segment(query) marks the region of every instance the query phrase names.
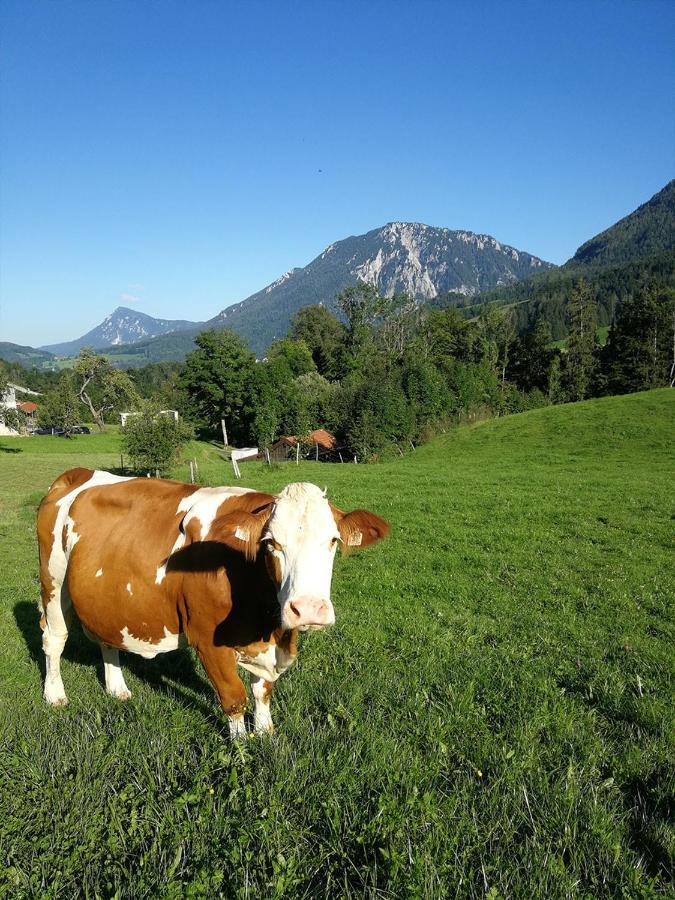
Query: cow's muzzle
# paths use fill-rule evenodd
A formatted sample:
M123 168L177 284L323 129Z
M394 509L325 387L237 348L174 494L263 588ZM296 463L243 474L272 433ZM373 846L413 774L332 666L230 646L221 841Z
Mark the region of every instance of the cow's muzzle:
M309 596L302 596L291 600L287 601L282 611L282 623L284 627L290 629L299 628L303 630L309 628L322 628L335 623L334 609L330 600Z

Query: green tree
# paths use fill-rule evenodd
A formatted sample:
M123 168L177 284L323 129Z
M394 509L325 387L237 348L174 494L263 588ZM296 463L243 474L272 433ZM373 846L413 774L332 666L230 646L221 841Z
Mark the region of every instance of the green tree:
M451 367L451 361L458 360L466 362L474 360L475 348L478 338L478 331L475 323L469 322L459 310L452 308L439 310L423 311L418 330L419 353L429 358L442 371L448 372Z
M315 304L299 309L291 320L290 337L295 340L303 340L309 349L317 369L320 374L329 380L337 380L343 373L343 358L346 330L344 325L322 304Z
M532 328L514 341L508 373L510 378L514 380L519 388L527 391L536 388L545 392L548 388L550 367L556 352L551 348L552 336L550 323L541 316ZM560 371L558 361L558 376Z
M566 362L567 392L571 400L582 400L588 395L594 372L595 364L594 352L596 341L596 308L593 294L588 284L584 279L580 279L576 284L571 294L569 304L570 330L568 340L568 349Z
M267 352L267 364L270 370L273 370L277 378L287 380L317 370L312 354L304 340L294 340L287 338L274 340Z
M181 419L175 420L173 416L160 411L157 405L151 401L142 401L137 411L127 419L123 432L122 443L123 448L130 458L134 469L151 471L158 469L163 475L177 460L179 452L187 441L193 437L193 430Z
M413 296L407 294L399 293L389 298L379 297L376 321L375 338L377 345L384 355L387 366L400 361L415 336L420 317L418 304Z
M89 410L93 420L101 432L105 431L105 415L124 406L135 406L139 399L134 385L128 373L112 367L107 356L97 354L90 348L81 348L74 370L78 382L78 397Z
M609 391L616 393L644 390L672 383L675 357L675 291L647 286L624 302L619 309L616 321L610 330L607 343L602 353L602 361Z
M187 396L187 406L198 427L217 433L222 417L226 420L229 441L236 444L248 443L252 438L256 399L262 382L257 373L255 357L241 337L230 330L219 331L211 330L198 334L195 340L198 349L188 354L178 383Z
M374 286L363 282L346 288L336 296L336 303L347 321L347 332L345 338L345 366L347 371L354 371L365 366L367 357L372 356L374 350L373 346L372 329L382 308L383 300Z
M80 419L81 407L78 395L78 388L73 371L65 370L62 374L55 388L43 396L38 407L38 422L44 427L55 427L63 429L66 435L70 435Z
M549 402L553 404L564 402L565 398L562 383L561 358L558 352L552 358L548 374L547 392L546 392Z

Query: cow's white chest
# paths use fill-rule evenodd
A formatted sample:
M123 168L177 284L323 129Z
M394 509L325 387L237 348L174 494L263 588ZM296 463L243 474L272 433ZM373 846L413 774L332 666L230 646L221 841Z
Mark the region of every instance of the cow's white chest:
M237 662L241 667L257 677L273 682L295 661L295 657L271 643L264 652L254 656L249 656L241 651L236 651Z

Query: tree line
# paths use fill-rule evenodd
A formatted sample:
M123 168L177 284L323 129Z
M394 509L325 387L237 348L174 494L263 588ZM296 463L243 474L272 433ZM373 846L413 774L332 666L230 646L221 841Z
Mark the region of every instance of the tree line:
M101 429L121 408L143 410L136 423L156 421L159 408L178 409L183 421L202 436L217 436L224 418L231 445L267 447L282 435L302 436L320 426L335 434L339 443L362 460L376 459L424 439L460 421L505 414L545 405L672 384L675 376L675 291L646 282L619 304L603 347L597 339L597 305L593 287L581 278L574 283L567 304L568 334L566 347L555 346L550 321L542 315L522 331L512 309L486 303L471 320L456 307L431 308L404 294L382 297L373 286L361 283L346 289L337 296L338 318L322 305L305 306L294 315L288 335L273 342L263 360L257 360L242 337L228 330L203 332L195 338L196 347L181 364L153 364L131 373L114 369L106 358L85 348L73 368L53 377L40 403L40 421L70 429L85 415Z

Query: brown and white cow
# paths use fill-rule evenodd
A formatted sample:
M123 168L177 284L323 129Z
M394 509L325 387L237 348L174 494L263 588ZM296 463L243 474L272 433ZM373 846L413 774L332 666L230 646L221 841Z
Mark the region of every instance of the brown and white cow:
M87 635L101 645L107 693L124 700L131 696L119 666L119 649L149 658L188 644L195 648L229 718L231 735L245 736L246 691L237 673L237 664L250 672L255 703L254 727L258 731L272 731L269 703L274 681L296 659L297 631L323 627L335 621L330 591L333 562L338 542L347 547L364 547L386 536L390 527L382 518L363 509L344 514L327 501L325 493L311 483L291 483L276 496L238 487L199 487L166 480L120 477L107 472L78 468L65 472L53 484L38 510L43 642L46 657L45 700L55 705L68 703L60 673L60 660L74 609Z

